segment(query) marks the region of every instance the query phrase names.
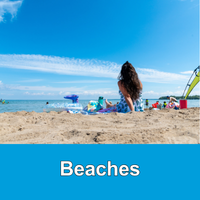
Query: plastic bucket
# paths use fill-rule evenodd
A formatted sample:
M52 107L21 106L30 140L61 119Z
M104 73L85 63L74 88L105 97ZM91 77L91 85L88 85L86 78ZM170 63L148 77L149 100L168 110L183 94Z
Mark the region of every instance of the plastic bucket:
M186 109L187 107L187 100L179 100L180 108L181 109Z

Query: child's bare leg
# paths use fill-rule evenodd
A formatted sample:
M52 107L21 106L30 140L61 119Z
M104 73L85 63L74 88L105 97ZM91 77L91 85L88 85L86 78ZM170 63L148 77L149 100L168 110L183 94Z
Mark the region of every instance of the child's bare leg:
M106 108L109 108L113 106L113 105L108 102L106 98L105 102L106 104Z

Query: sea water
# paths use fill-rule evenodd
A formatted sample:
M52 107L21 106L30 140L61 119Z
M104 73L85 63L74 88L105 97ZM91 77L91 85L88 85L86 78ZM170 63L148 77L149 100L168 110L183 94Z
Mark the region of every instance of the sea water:
M0 101L0 113L9 112L25 111L29 112L33 111L38 112L43 112L43 109L46 104L46 102L49 102L49 104L56 103L71 103L71 100L8 100L6 101L10 103L8 104L2 104ZM187 103L188 107L198 107L200 106L199 101L200 100L187 100ZM150 99L149 100L149 106L150 106L157 101L158 101L163 104L164 101L168 102L168 100ZM80 98L79 103L82 104L83 108L88 104L90 100L83 100L82 101ZM112 104L115 104L121 100L117 99L108 99L109 103L111 100ZM146 108L145 103L145 98L144 101L144 108ZM105 102L104 100L104 108L106 107ZM95 99L91 99L91 100L96 101L98 101Z

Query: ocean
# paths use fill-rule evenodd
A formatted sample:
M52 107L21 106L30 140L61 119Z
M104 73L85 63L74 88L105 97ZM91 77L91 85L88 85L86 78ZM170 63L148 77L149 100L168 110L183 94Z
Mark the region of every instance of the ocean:
M9 112L25 111L29 112L33 111L38 112L43 112L43 108L45 105L47 101L51 104L52 103L67 103L65 102L71 103L71 100L6 100L10 103L8 104L2 104L0 101L0 113ZM199 100L187 100L188 107L199 107ZM150 99L149 100L149 105L151 105L157 101L159 101L159 103L163 103L164 101L168 102L168 100ZM79 103L84 107L87 105L90 100L79 100ZM108 101L110 101L114 104L115 104L120 101L118 100L120 99L108 99ZM104 108L105 106L105 101L104 103Z

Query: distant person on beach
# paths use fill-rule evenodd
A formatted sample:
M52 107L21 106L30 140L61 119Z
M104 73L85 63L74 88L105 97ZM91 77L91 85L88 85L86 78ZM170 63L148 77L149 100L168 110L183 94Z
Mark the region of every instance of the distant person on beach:
M147 108L149 105L149 100L147 98L145 102Z
M124 113L132 111L144 111L144 108L142 96L142 90L143 86L141 82L138 77L138 75L131 63L127 62L122 65L121 71L118 78L119 79L118 83L120 98L120 102L117 104L113 105L108 102L107 99L105 101L108 112L120 112Z
M164 101L163 106L165 109L167 105L166 101Z
M50 102L46 102L46 105L50 104L48 103Z
M169 103L178 102L176 98L168 96L167 95L167 99L171 100L169 102Z

